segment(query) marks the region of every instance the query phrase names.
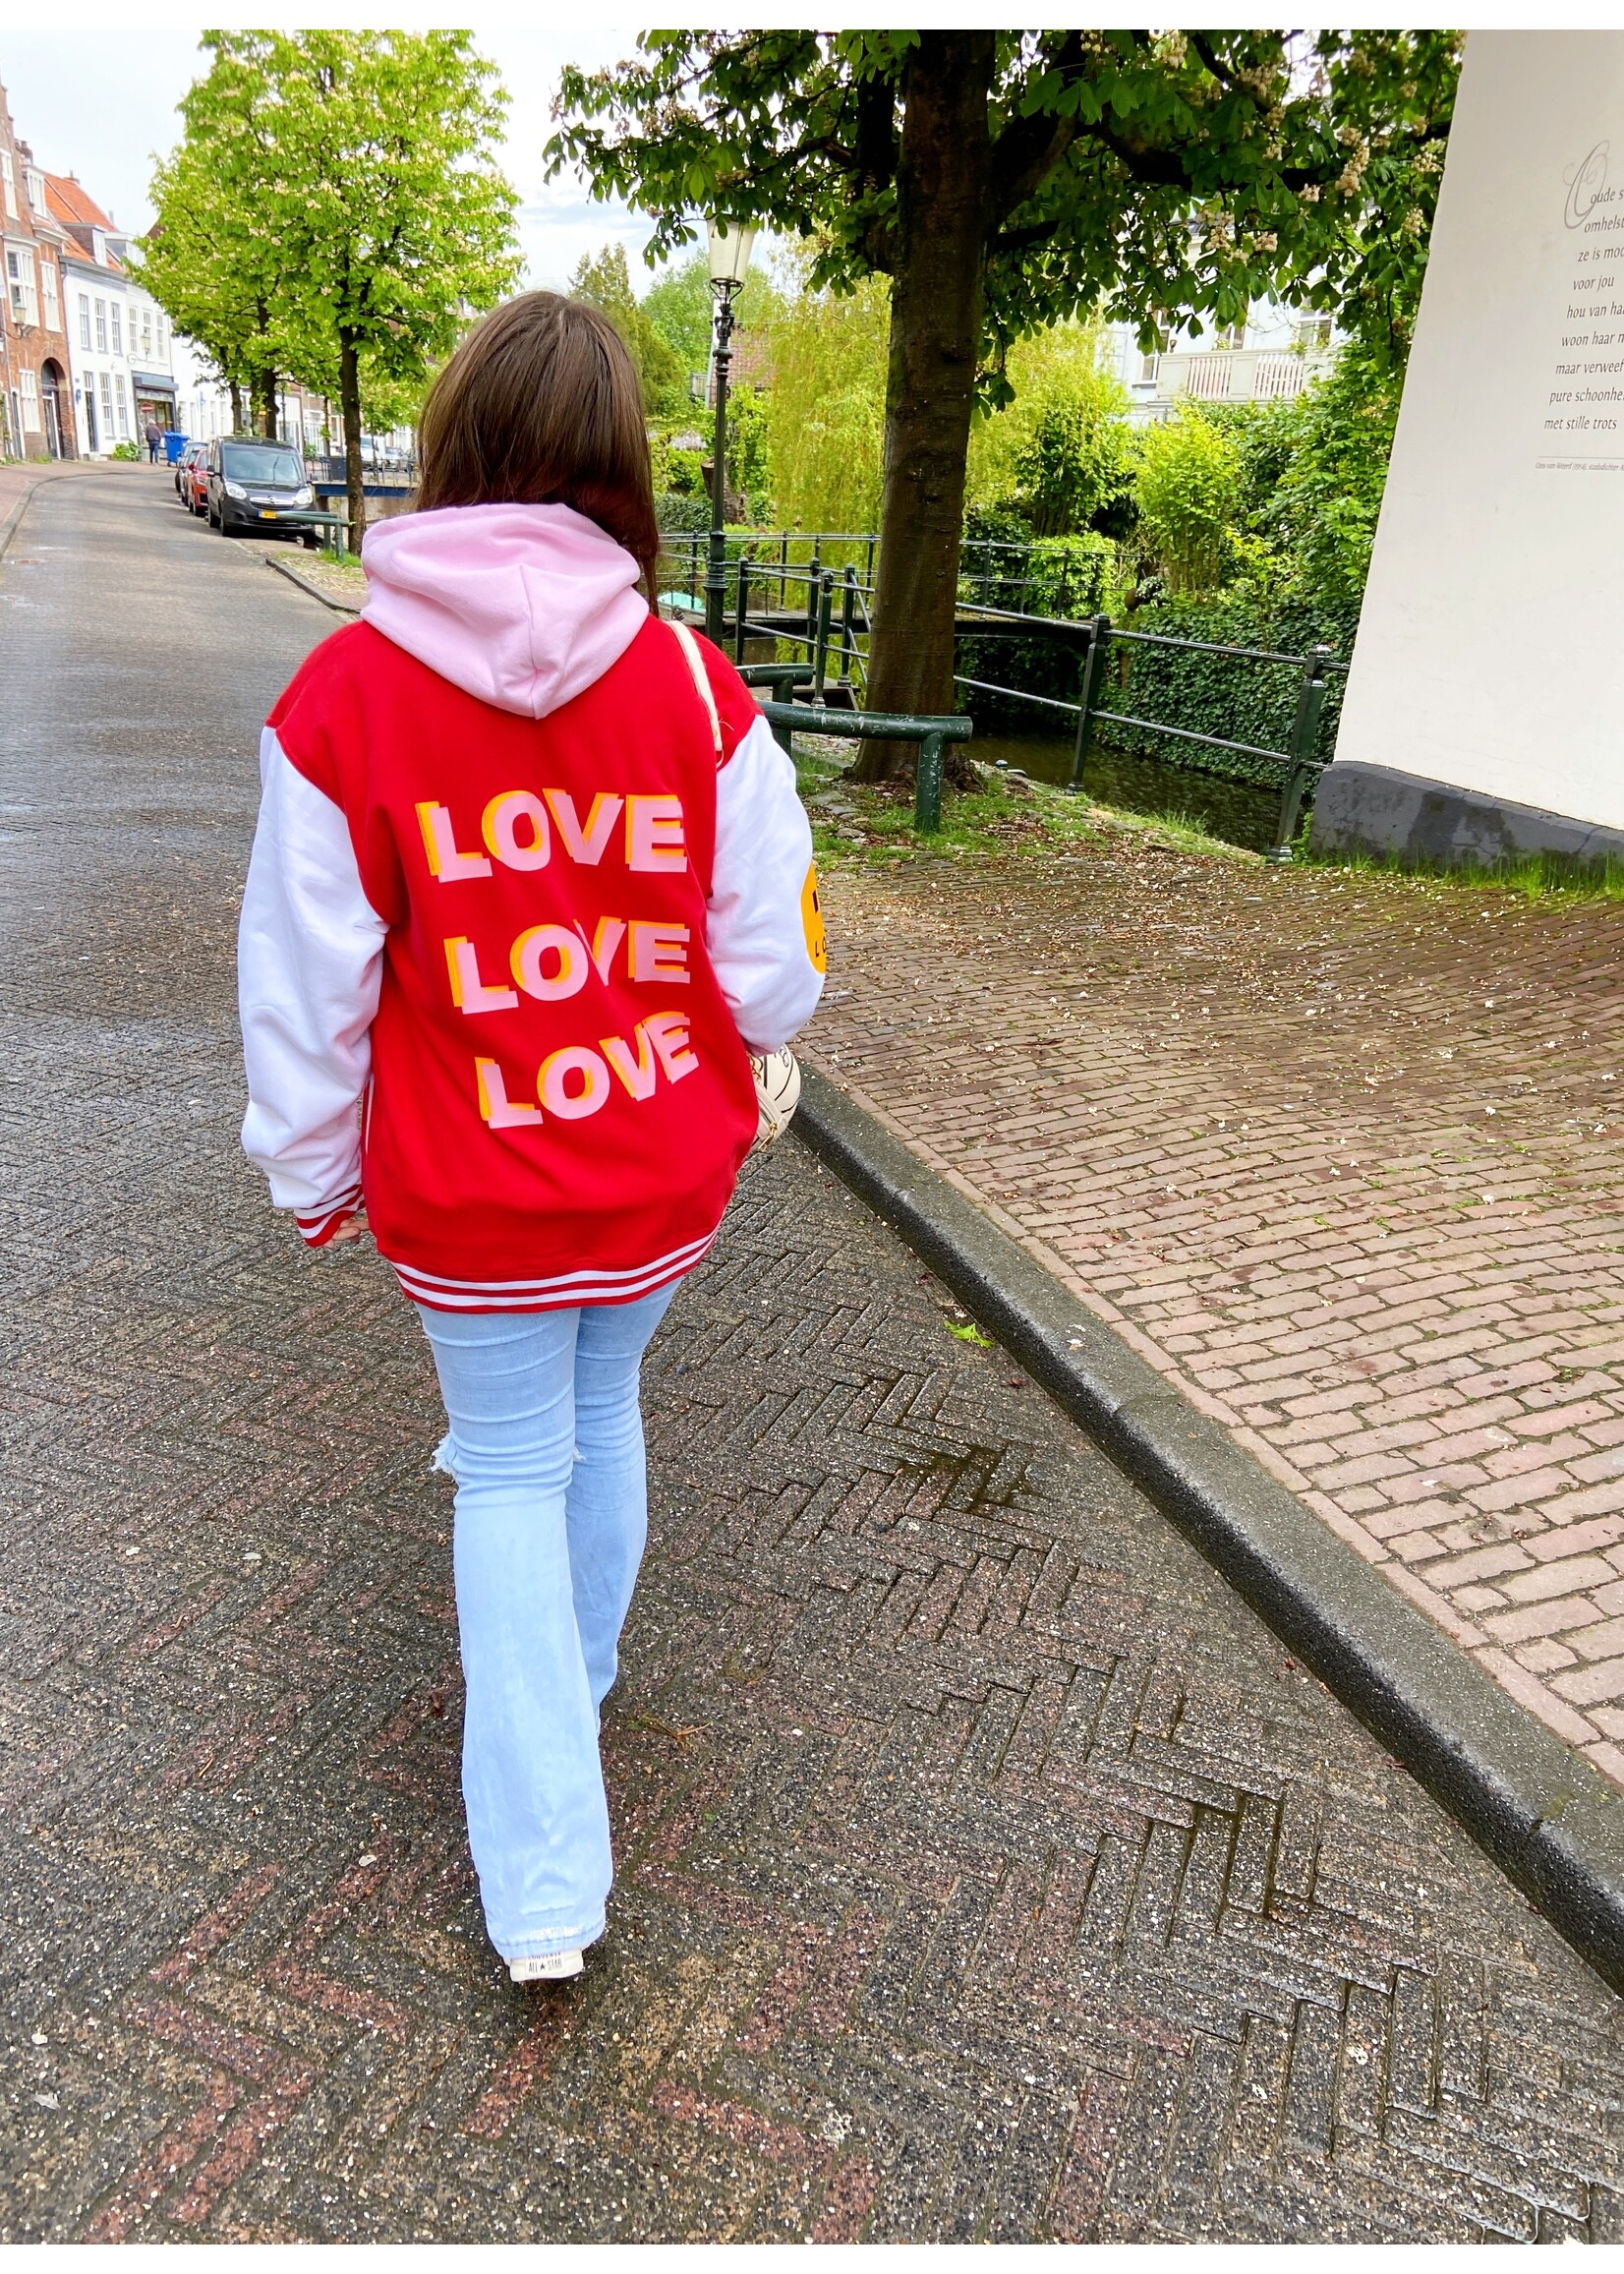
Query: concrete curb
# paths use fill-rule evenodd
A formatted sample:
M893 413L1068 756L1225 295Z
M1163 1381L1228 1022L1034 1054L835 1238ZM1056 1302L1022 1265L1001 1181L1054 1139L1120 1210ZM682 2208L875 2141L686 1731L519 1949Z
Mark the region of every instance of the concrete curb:
M1517 1703L1212 1421L1199 1414L1105 1324L1085 1314L1059 1281L827 1078L807 1066L794 1130L903 1239L1302 1659L1452 1815L1614 1991L1624 1994L1624 1797Z
M344 603L322 591L290 565L269 555L262 554L266 565L293 583L301 590L334 612L354 618L360 614L360 609Z
M4 555L32 499L43 483L51 478L54 472L54 468L41 471L0 518L0 558Z

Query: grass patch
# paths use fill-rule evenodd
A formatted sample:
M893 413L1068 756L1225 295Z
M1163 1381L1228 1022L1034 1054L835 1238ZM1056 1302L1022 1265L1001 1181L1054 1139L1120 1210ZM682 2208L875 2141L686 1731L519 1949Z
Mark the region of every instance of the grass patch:
M1583 863L1552 852L1530 854L1502 862L1448 865L1437 861L1364 852L1315 853L1303 844L1294 849L1294 865L1315 871L1414 881L1465 891L1506 892L1532 903L1552 899L1624 902L1624 857L1610 856L1601 862Z
M1050 856L1129 838L1149 848L1253 863L1260 857L1208 836L1190 816L1182 812L1150 815L1124 812L1041 783L1008 784L997 778L973 792L945 792L941 831L924 837L915 830L912 787L901 784L855 784L845 774L843 757L831 757L827 747L796 751L797 781L811 816L817 859L828 868L848 860L874 865L990 855Z

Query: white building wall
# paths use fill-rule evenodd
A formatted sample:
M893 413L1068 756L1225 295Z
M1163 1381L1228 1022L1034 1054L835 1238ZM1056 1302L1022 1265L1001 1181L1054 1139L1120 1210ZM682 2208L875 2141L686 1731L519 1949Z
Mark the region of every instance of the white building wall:
M134 395L139 400L143 394L161 396L166 392L174 406L175 423L180 423L173 356L173 338L167 315L138 281L130 277L126 289L127 320L126 340Z
M1340 727L1337 756L1321 789L1354 834L1377 843L1411 825L1391 776L1418 783L1443 817L1420 849L1440 854L1468 843L1497 856L1503 828L1513 845L1566 845L1528 811L1624 834L1624 32L1473 31L1469 39L1417 325ZM1353 768L1371 770L1362 809ZM1387 776L1395 820L1378 815Z
M64 262L65 316L82 450L87 456L107 458L118 442L141 440L131 375L129 281L121 270L72 256Z
M1110 352L1113 369L1129 394L1134 422L1149 423L1171 417L1181 395L1211 402L1291 399L1328 368L1335 347L1329 320L1273 303L1255 303L1245 323L1220 332L1208 324L1199 334L1189 324L1171 337L1163 350L1146 354L1128 323L1110 326Z

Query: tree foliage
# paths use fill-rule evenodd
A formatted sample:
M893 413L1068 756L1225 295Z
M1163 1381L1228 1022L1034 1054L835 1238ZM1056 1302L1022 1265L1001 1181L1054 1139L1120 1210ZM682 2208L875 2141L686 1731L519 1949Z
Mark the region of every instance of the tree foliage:
M1404 345L1417 300L1458 75L1461 35L1447 31L999 31L988 92L991 144L984 386L1004 398L1003 350L1024 332L1097 306L1153 329L1189 316L1228 325L1272 292L1336 312L1375 345ZM907 68L920 32L775 30L736 33L657 31L640 36L638 57L607 70L563 73L550 160L584 168L597 195L623 197L657 218L652 250L665 255L695 237L694 212L773 223L816 246L812 286L844 289L866 274L894 273L900 250L896 178Z
M1291 566L1281 588L1338 610L1357 609L1363 594L1397 421L1402 380L1388 361L1370 355L1357 340L1345 347L1328 377L1298 399L1285 434L1288 442L1272 487L1259 495L1249 517L1249 532Z
M507 97L464 32L319 31L213 31L203 39L210 67L182 101L183 144L158 169L151 279L154 295L230 376L244 308L265 312L254 348L278 369L339 399L345 420L353 543L362 533L360 433L368 390L392 408L425 383L435 359L449 351L471 312L491 306L518 280L513 192L494 164L493 146ZM189 249L208 256L195 280L184 273Z
M811 290L843 293L878 275L893 279L884 463L884 510L871 693L885 709L936 709L951 698L957 558L972 403L1008 401L1010 343L1058 320L1097 310L1132 321L1146 340L1189 320L1230 325L1271 293L1338 312L1378 356L1401 357L1417 296L1454 96L1460 39L1440 31L786 30L649 32L616 69L563 74L550 160L582 168L599 196L619 196L655 216L654 253L668 254L694 237L694 212L768 222L812 246Z
M1103 363L1104 339L1100 325L1070 321L1015 341L1005 362L1011 399L1004 408L979 418L971 428L965 493L970 505L1013 505L1029 532L1040 537L1068 535L1094 528L1119 537L1131 526L1135 440L1127 425L1128 394Z
M777 513L785 527L867 533L877 528L881 499L889 295L885 280L871 277L846 295L807 288L783 294L768 327L774 380L766 403Z
M1135 486L1141 538L1175 597L1195 598L1215 591L1223 584L1242 496L1242 455L1234 440L1191 405L1181 405L1170 420L1147 429L1142 438Z
M287 364L288 346L280 297L282 252L266 215L236 198L213 161L207 141L190 134L157 168L150 188L157 220L142 246L132 248L132 266L181 333L191 339L224 384L240 393L265 394L267 378L273 395L276 372Z

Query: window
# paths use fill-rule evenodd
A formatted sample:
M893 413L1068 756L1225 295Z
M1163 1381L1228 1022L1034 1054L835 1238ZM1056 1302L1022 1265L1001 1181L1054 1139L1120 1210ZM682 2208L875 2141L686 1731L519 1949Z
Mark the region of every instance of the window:
M38 322L38 305L31 249L8 247L7 252L7 276L12 314L15 321L35 326Z
M41 425L36 374L31 369L24 368L20 374L23 427L27 430L39 430Z
M36 167L25 166L25 184L29 204L35 213L44 214L45 208L42 175Z
M108 345L106 303L99 298L94 302L95 316L95 343L98 350L105 353Z
M1298 320L1296 326L1296 345L1304 354L1311 354L1329 348L1332 319L1328 316L1309 316Z
M13 159L9 152L0 152L0 184L3 188L4 203L6 214L13 219L19 218L19 212Z
M121 438L129 437L129 416L128 397L126 381L123 373L116 376L116 391L118 428Z
M110 304L111 335L111 345L113 353L123 355L122 323L120 304L114 301Z
M101 404L101 426L104 437L110 441L113 429L113 420L110 374L103 370L99 375L99 384Z
M41 278L46 328L54 332L62 330L57 269L54 262L47 258L41 261Z
M1246 327L1245 322L1217 328L1213 342L1216 348L1226 350L1239 350L1245 346L1246 336Z
M78 297L80 341L84 350L89 350L92 345L90 318L90 301L87 295L81 293Z
M161 356L165 353L165 317L160 309L155 314L155 333L157 353Z
M1160 358L1160 350L1152 350L1140 354L1138 361L1137 381L1144 384L1155 384L1159 374Z
M220 453L221 470L224 475L240 482L274 488L295 488L304 484L303 466L292 450L267 443L231 443L223 446Z

